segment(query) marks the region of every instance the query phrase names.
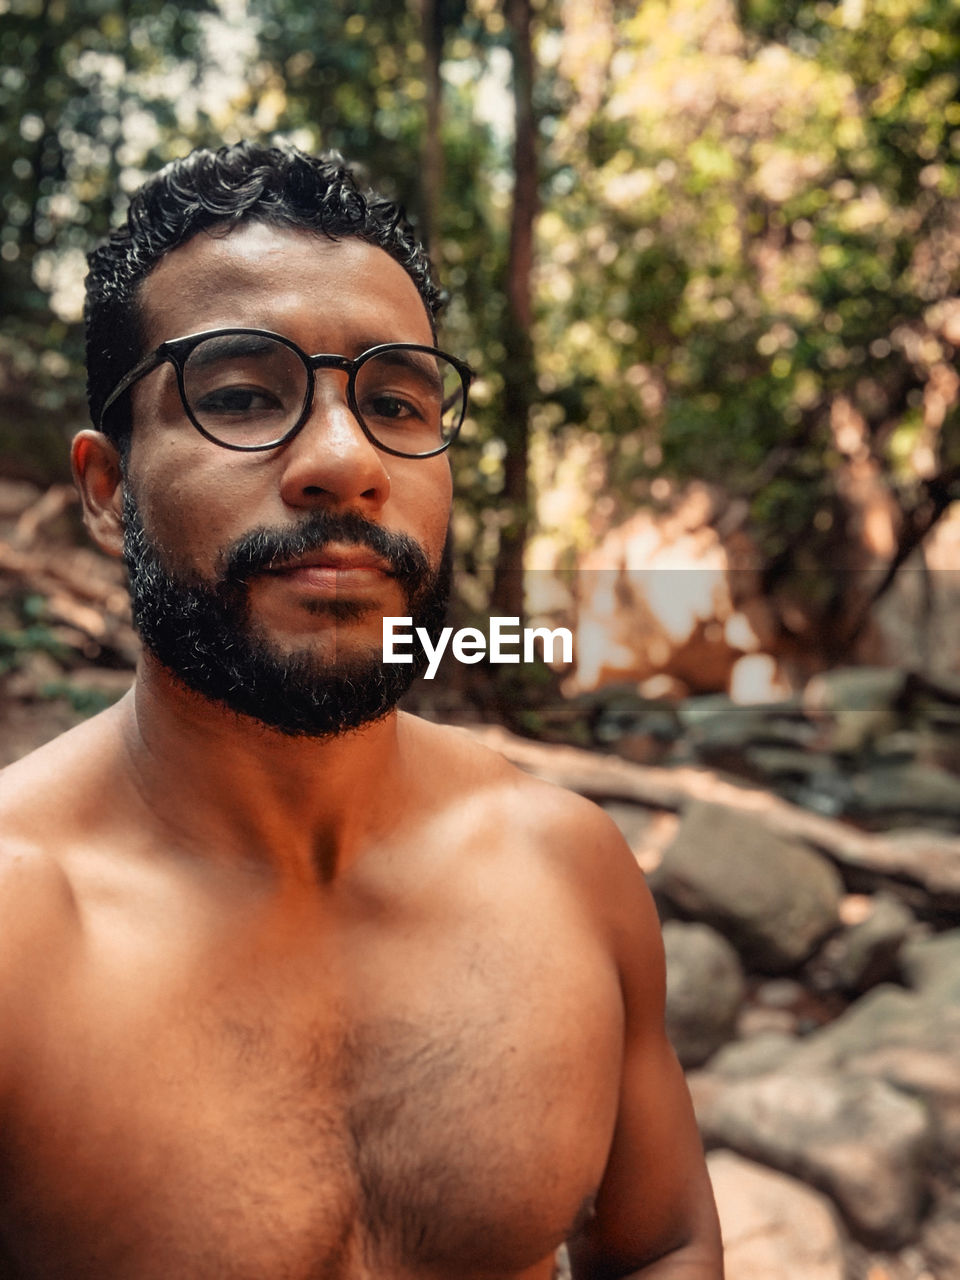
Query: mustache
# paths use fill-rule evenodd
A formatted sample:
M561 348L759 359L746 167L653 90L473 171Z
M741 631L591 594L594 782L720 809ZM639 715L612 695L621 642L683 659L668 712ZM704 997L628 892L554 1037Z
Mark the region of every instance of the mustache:
M419 544L408 535L389 531L355 513L336 513L317 511L307 521L293 529L275 529L263 526L250 531L223 551L221 585L241 588L254 575L268 570L277 562L321 551L331 542L366 547L386 562L392 576L405 586L415 588L424 583L431 573L429 561Z

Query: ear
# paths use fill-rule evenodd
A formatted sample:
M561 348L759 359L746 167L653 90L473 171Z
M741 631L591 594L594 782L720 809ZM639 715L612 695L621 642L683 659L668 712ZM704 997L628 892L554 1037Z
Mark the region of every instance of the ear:
M119 452L113 443L101 432L87 429L80 432L73 440L71 454L73 474L82 502L84 523L97 545L108 554L120 558L123 552L123 522L122 518L123 480Z

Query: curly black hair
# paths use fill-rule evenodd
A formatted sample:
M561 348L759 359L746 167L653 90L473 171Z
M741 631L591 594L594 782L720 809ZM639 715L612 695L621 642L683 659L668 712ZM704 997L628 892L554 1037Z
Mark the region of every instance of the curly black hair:
M93 422L98 425L103 405L111 390L144 354L139 303L139 287L163 256L205 228L248 220L308 230L335 239L349 235L383 249L407 271L417 288L433 325L444 298L432 278L429 260L399 205L372 190L363 190L341 156L335 152L313 157L289 145L269 147L247 141L215 150L201 149L164 167L137 191L131 202L125 223L89 254L85 309L88 405ZM123 396L111 409L102 427L125 453L131 428L128 396Z

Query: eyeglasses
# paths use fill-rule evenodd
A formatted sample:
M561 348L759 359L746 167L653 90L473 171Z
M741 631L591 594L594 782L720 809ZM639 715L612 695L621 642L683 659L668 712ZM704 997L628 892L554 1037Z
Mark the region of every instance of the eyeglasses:
M167 361L175 367L182 405L192 425L211 442L234 451L263 451L285 444L304 426L312 408L316 369L332 369L348 373L347 402L363 431L377 448L400 457L430 457L445 451L456 437L464 418L472 371L466 363L427 345L395 343L376 345L354 359L332 354L307 355L293 341L270 331L248 328L219 328L164 342L126 374L107 397L98 420L101 428L109 409L135 382Z

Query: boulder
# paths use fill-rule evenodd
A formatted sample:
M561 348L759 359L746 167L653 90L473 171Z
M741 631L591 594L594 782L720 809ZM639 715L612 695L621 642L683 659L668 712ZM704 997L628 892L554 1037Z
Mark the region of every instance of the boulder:
M806 991L801 982L786 978L776 978L767 980L758 985L754 993L754 998L758 1004L766 1008L782 1010L794 1009L803 1003L806 997Z
M602 807L618 826L642 870L649 873L659 867L663 852L674 837L679 823L677 815L671 812L614 800L603 801ZM668 902L661 898L657 902L663 920L670 918L673 913Z
M960 839L955 836L926 828L905 828L884 833L886 870L899 878L919 884L929 899L928 906L934 910L956 913L960 911Z
M845 712L884 713L896 710L903 701L907 689L908 675L905 670L888 667L857 666L853 667L838 667L814 676L805 687L803 695L804 708L809 715L817 717L835 717Z
M805 1280L844 1280L842 1236L830 1205L824 1196L788 1177L741 1158L730 1151L720 1150L708 1155L708 1165L723 1233L726 1280L786 1280L787 1276Z
M862 1072L865 1065L887 1062L890 1081L909 1089L912 1083L909 1076L899 1077L896 1072L897 1050L951 1061L954 1079L957 1075L955 1064L960 1058L960 1004L950 999L940 999L938 991L914 992L887 983L871 990L837 1019L796 1044L795 1055L797 1063L809 1068L819 1067ZM905 1055L901 1060L905 1065L910 1059Z
M772 1008L750 1003L742 1009L737 1021L736 1036L738 1040L745 1041L776 1033L793 1037L797 1032L797 1020L795 1014L788 1009Z
M891 894L880 892L873 896L871 913L864 919L828 941L820 954L813 963L815 986L820 989L837 989L851 995L861 994L871 987L894 978L898 975L898 959L901 948L917 922L909 908Z
M700 1093L698 1119L707 1144L723 1146L811 1183L832 1196L858 1236L878 1244L900 1246L916 1237L923 1203L924 1161L928 1145L928 1116L923 1105L880 1080L842 1075L784 1072L746 1081L731 1082L722 1088Z
M960 1280L960 1192L956 1192L939 1205L925 1224L922 1241L923 1251L932 1274L939 1280Z
M745 993L745 980L737 953L727 941L708 926L673 921L664 924L663 931L667 970L666 1020L668 1034L682 1065L687 1068L701 1065L731 1037Z
M660 816L652 809L639 805L613 800L603 801L602 808L617 825L632 851L636 854L646 847L652 826L656 824Z
M710 1072L728 1078L749 1078L765 1074L785 1066L793 1059L798 1043L796 1037L783 1031L766 1029L748 1038L730 1043L717 1052L711 1060Z
M932 764L913 760L900 763L879 762L859 771L854 780L846 811L861 823L871 827L886 828L915 825L921 821L930 826L943 826L946 831L955 831L960 823L960 776Z
M787 972L802 963L829 932L838 926L842 886L834 866L802 842L773 832L762 822L745 813L712 803L692 802L686 810L676 835L651 881L654 888L673 902L682 914L713 926L731 940L747 963L768 973Z
M905 976L910 985L932 999L940 998L960 1004L960 928L933 937L913 940L903 949L902 964Z
M795 1042L780 1063L794 1073L841 1072L882 1080L921 1100L930 1114L931 1148L928 1159L952 1182L960 1181L960 1051L960 1004L948 989L932 984L918 993L890 985L876 987L834 1022ZM728 1076L750 1065L736 1059L736 1046L730 1046L715 1058L716 1067Z

